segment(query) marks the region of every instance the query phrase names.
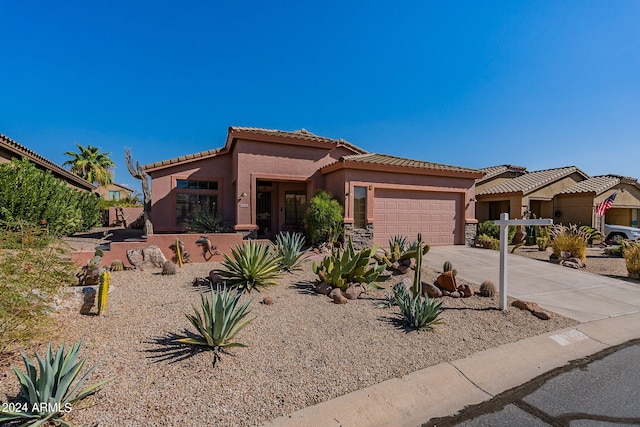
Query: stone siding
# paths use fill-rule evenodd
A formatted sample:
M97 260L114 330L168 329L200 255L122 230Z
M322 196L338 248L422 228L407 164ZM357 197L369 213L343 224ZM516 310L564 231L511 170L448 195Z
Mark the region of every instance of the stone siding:
M478 223L466 223L465 226L465 245L470 246L474 246L477 235L478 225Z
M357 250L373 246L373 224L368 224L366 229L354 229L352 224L345 224L344 235L346 243L349 237L351 237L354 247Z

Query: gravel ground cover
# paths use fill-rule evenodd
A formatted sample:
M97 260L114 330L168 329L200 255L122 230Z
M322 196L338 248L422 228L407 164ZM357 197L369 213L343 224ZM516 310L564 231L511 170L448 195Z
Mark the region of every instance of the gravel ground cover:
M394 284L404 276L396 276L385 284L386 290L369 291L360 298L345 305L335 305L325 296L316 293L310 288L316 276L311 272L311 262L306 262L302 271L284 275L279 284L250 294L253 320L236 338L248 348L234 348L212 368L212 352L198 352L175 344L174 339L192 328L184 315L200 304L200 290L191 285L194 277L205 277L218 263L188 263L173 276L163 276L156 270L112 272L112 287L106 312L103 316L80 315L77 310L59 316L59 328L51 337L54 343L84 341L82 355L88 356L88 366L101 361L90 382L113 377L98 393L88 398L66 417L80 426L253 425L350 392L442 362L460 359L479 351L573 325L578 322L553 314L551 320L543 321L515 308L504 313L496 309L499 300L474 296L463 299L444 298L442 321L433 331L409 332L399 323L398 308L376 308ZM0 364L0 402L16 397L19 386L8 364ZM433 281L439 272L424 268L422 280ZM273 305L260 304L265 295L274 298ZM27 349L29 355L45 346Z

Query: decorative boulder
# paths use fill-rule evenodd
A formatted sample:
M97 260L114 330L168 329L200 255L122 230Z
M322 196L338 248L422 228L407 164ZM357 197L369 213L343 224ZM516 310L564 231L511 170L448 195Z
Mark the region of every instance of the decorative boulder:
M152 244L142 249L135 249L127 250L127 258L130 264L132 264L136 269L153 268L162 268L167 259L157 245Z
M406 291L410 293L413 287L413 279L409 278L403 278L401 282L400 283L404 286Z
M343 296L349 299L353 300L358 298L363 291L363 286L359 283L351 283L343 294Z
M219 273L219 271L214 269L210 271L208 276L211 283L211 284L215 285L220 284L223 282L222 278Z
M546 320L550 319L550 315L542 309L537 303L520 300L515 300L512 304L514 307L531 312L535 316L542 320Z
M265 305L270 305L274 304L275 301L274 301L273 297L269 296L265 296L262 300L261 303Z
M409 266L402 264L400 264L397 270L400 274L406 274L409 269L410 269Z
M452 298L460 298L461 296L460 292L458 291L453 291L455 292L451 292L449 296Z
M314 290L319 293L324 295L328 295L331 292L332 288L328 283L324 282L320 282L314 286Z
M423 282L422 285L423 289L423 293L429 297L430 298L437 298L442 296L442 292L439 288L434 285L429 283Z
M471 286L464 284L466 285L459 286L458 290L463 298L464 297L469 297L473 295L473 293L470 287Z
M455 276L452 271L448 271L441 274L437 279L437 283L439 288L446 290L450 292L457 292L457 287L456 283Z
M331 298L332 298L334 303L339 304L345 304L349 301L348 300L345 296L343 296L342 292L339 288L335 288L327 295Z

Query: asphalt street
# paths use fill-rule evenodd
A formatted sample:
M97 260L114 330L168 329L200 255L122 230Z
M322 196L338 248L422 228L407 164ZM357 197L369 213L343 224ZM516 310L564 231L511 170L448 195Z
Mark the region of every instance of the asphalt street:
M506 426L569 426L574 427L640 425L640 340L635 340L613 347L544 374L520 386L500 394L486 402L466 408L455 415L443 418L429 420L422 427L464 426L469 427L490 426L495 427Z

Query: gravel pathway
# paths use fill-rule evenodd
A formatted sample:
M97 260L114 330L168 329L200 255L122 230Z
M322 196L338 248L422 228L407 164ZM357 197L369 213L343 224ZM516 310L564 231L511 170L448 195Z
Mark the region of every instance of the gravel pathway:
M174 276L161 276L158 270L114 272L106 314L100 317L80 315L76 311L60 317L58 334L53 337L54 343L84 340L82 355L88 356L88 365L103 362L92 376L91 382L113 377L98 393L86 399L66 417L80 426L172 426L211 425L224 426L253 425L344 394L445 361L456 360L482 350L573 325L578 322L555 315L548 321L539 320L527 312L512 309L505 313L496 310L497 298L472 297L464 299L444 298L442 321L433 332L407 332L398 321L398 308L375 308L387 291L368 291L361 299L337 306L326 297L315 293L309 288L315 278L307 261L302 271L284 275L279 285L250 294L253 320L236 338L248 348L233 348L212 368L212 352L194 352L173 343L173 339L191 328L184 314L192 312L192 303L199 307L200 293L191 284L194 277L206 277L216 263L187 264ZM0 368L0 402L17 395L19 388L13 372L5 365ZM433 281L438 273L425 269L422 280ZM259 303L267 294L276 301L271 306ZM387 290L403 276L397 276L385 284Z

